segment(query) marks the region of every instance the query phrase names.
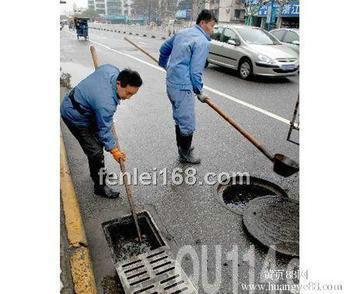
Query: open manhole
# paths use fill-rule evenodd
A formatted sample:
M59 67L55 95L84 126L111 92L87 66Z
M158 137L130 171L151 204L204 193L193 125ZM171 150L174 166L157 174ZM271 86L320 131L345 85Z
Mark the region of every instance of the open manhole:
M184 294L197 293L197 291L182 269L180 265L172 258L170 250L150 215L147 211L143 211L138 214L139 225L143 236L143 241L141 245L137 238L137 232L131 215L103 223L102 225L107 241L112 253L112 257L114 265L124 290L128 294L136 294L140 293L144 294L179 293Z
M280 198L273 196L266 196L254 199L249 202L247 207L244 212L243 219L243 223L249 234L265 246L269 247L278 252L292 256L299 256L299 203L295 200L284 198Z
M237 214L242 215L248 203L255 198L264 196L268 195L272 195L283 198L288 198L287 194L282 188L275 184L266 180L260 178L254 177L244 177L239 176L233 177L227 180L225 184L217 184L216 191L219 201L224 207Z

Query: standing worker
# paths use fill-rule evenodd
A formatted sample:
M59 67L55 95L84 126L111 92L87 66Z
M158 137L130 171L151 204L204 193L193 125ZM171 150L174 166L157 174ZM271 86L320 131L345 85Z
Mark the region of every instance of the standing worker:
M129 69L125 69L120 72L118 68L109 64L105 64L100 66L91 74L83 80L66 95L63 100L61 106L61 116L64 122L74 136L79 142L88 159L90 175L94 183L94 194L111 199L119 197L119 192L106 185L106 178L104 161L103 146L117 161L126 160L126 154L117 149L116 139L113 135L112 131L113 123L113 116L121 100L126 100L135 95L142 84L142 79L138 73Z
M172 105L173 117L175 122L176 138L180 162L195 164L200 164L200 159L193 156L191 146L193 134L195 130L195 125L194 92L200 101L204 102L204 97L202 94L203 85L202 78L202 73L204 69L207 57L209 52L210 38L217 20L211 11L204 9L199 13L195 26L179 31L172 37L163 43L160 49L159 65L167 70L167 74L166 78L167 94Z

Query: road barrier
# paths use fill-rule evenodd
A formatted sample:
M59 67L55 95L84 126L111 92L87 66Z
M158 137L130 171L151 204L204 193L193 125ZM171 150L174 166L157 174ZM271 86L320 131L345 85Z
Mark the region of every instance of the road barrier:
M147 37L164 40L171 36L175 32L188 27L187 25L178 25L170 28L167 26L137 25L117 24L110 24L98 23L94 22L89 24L89 28L97 30L118 33L122 34L140 36Z

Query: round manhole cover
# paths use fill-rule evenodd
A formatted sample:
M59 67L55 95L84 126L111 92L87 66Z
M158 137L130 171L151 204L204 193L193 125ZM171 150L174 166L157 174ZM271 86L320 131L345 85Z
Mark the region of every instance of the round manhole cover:
M242 215L249 201L250 201L256 198L268 195L272 195L284 198L288 198L287 194L282 188L277 185L266 180L255 177L238 177L236 178L230 178L227 184L219 184L216 189L217 194L219 202L226 208L233 212L237 214Z
M299 204L297 201L285 198L279 198L275 196L266 196L254 199L249 202L243 214L243 223L250 235L251 235L262 244L278 252L292 256L299 256Z

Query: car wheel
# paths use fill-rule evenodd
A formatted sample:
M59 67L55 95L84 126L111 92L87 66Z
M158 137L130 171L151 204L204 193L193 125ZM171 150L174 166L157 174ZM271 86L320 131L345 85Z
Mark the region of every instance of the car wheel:
M247 58L246 58L242 60L241 61L238 69L240 77L245 80L249 79L252 75L253 70L251 61Z
M209 64L208 60L206 60L205 67L206 68L207 68Z

